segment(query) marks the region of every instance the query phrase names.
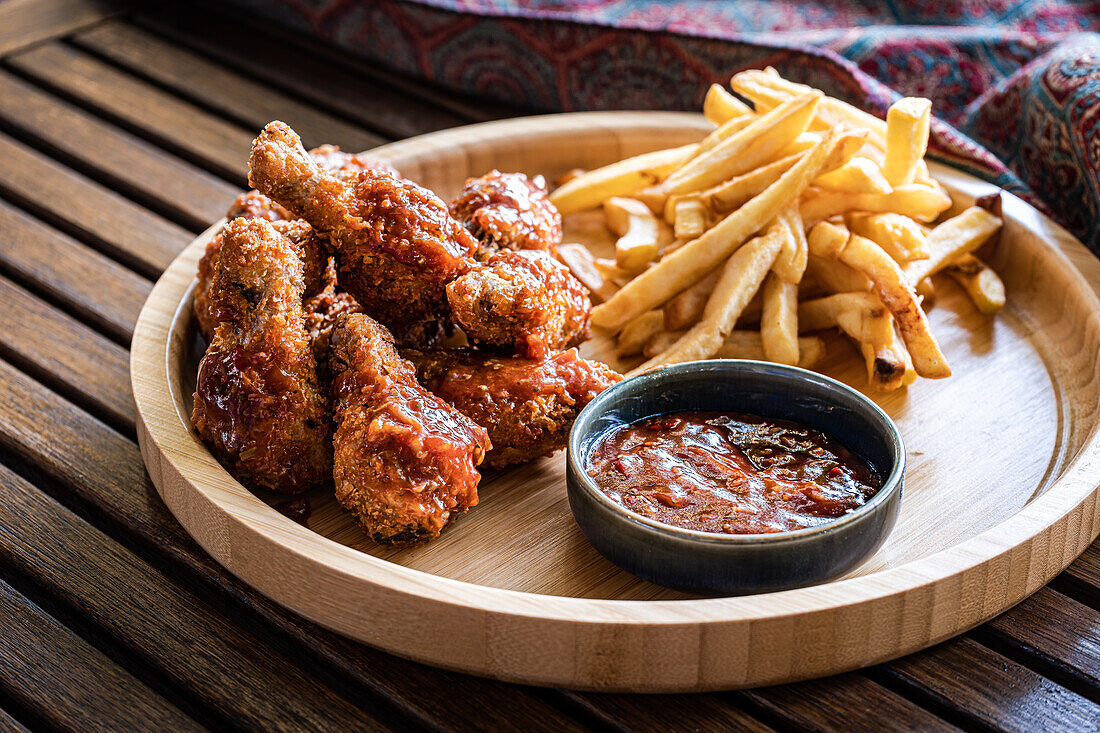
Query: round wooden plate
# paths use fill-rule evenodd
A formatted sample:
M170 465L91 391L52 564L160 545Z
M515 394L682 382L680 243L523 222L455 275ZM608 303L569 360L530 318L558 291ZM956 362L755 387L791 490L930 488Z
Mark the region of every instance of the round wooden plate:
M905 434L910 466L898 525L881 551L846 578L817 587L739 598L692 598L645 583L607 563L584 540L568 512L562 455L482 478L480 504L427 546L401 550L372 545L327 492L315 492L309 529L270 507L279 497L254 495L230 477L199 441L189 422L194 376L201 351L189 313L196 262L219 223L195 240L160 278L142 312L133 339L131 368L141 448L151 477L169 508L192 536L227 569L269 597L328 628L410 659L475 674L531 684L636 692L697 691L777 683L841 672L913 652L981 623L1036 591L1084 550L1100 530L1097 484L1100 480L1100 301L1100 264L1069 234L1016 197L1005 195L1005 231L991 263L1006 282L1010 303L996 319L983 318L950 282L942 282L929 317L956 374L948 380L928 381L877 398ZM574 167L591 168L634 154L699 139L708 126L699 114L623 112L558 115L475 125L395 143L371 152L447 199L470 177L494 168L555 176ZM864 389L863 361L840 339L831 342L823 371ZM935 164L931 169L962 205L995 188ZM567 237L607 246L595 219L580 215L568 222ZM610 342L595 338L582 351L615 364Z

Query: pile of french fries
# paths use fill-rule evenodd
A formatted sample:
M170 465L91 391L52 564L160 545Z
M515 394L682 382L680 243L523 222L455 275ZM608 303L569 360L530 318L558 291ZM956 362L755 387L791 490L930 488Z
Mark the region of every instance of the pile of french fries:
M703 113L716 127L701 142L644 154L571 177L550 195L563 216L600 207L617 239L614 259L597 259L581 244L563 244L562 257L599 303L592 311L593 327L617 337L618 355L649 357L637 370L707 358L754 358L811 368L823 356L825 345L813 332L835 328L854 341L865 360L871 387L889 391L912 383L917 376L942 379L952 373L925 316L924 301L934 290L930 276L943 271L958 281L983 313L994 314L1004 305L1004 283L974 253L985 245L991 246L1003 222L993 212L976 205L937 223L953 204L945 189L930 177L925 163L931 104L927 99L903 98L891 106L884 121L810 87L788 81L771 69L740 72L730 79L730 87L751 106L716 84L707 93Z

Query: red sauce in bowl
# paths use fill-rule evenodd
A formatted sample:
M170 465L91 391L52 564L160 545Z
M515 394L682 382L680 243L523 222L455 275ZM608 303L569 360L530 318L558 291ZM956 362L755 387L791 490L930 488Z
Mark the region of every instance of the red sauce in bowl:
M631 512L676 527L720 534L764 534L801 529L825 524L865 504L881 487L881 480L864 461L822 433L791 422L735 413L689 411L654 417L614 429L601 438L589 457L587 472L602 492Z

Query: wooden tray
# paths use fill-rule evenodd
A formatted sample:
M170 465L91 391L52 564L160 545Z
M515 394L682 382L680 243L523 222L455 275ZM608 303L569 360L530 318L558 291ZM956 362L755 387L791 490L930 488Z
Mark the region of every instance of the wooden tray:
M199 441L189 422L195 370L201 351L189 313L195 265L217 224L196 239L161 277L140 315L132 346L131 370L142 454L162 498L184 527L219 562L263 594L329 628L405 657L469 673L539 685L641 692L697 691L779 683L851 670L918 650L983 622L1037 590L1081 553L1100 531L1097 484L1100 480L1100 301L1100 264L1068 233L1014 196L1004 196L1004 236L991 263L1006 281L1010 303L996 319L984 319L950 282L942 282L930 318L956 374L947 381L925 381L878 399L905 434L910 462L899 523L880 552L844 579L816 587L742 598L693 598L645 583L609 564L588 545L573 522L565 496L563 454L482 479L480 504L430 545L401 551L372 545L326 492L314 492L310 529L295 523L268 506L280 497L253 495L228 475ZM633 154L698 139L708 126L698 114L622 112L557 115L483 124L422 136L372 151L448 199L467 177L497 168L553 176L575 167L592 168ZM822 370L859 388L866 387L862 361L850 346L836 338ZM994 188L964 174L933 164L932 171L963 205ZM569 234L600 239L582 214L570 221ZM588 357L611 357L610 343L596 338L582 349Z

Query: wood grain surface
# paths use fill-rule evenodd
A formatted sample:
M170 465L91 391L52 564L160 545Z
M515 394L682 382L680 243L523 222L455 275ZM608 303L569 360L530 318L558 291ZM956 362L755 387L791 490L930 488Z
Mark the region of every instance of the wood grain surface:
M125 352L141 305L152 286L150 272L122 259L123 243L95 238L65 224L67 199L46 200L33 212L0 193L0 292L5 306L0 339L0 471L17 472L20 492L3 490L19 502L19 526L4 534L0 578L32 614L8 613L0 625L9 643L0 680L0 730L149 730L169 707L201 727L219 730L257 728L253 696L307 711L311 685L242 687L236 670L203 667L241 716L210 703L200 682L173 678L198 675L198 669L169 671L170 662L157 653L133 653L132 604L97 603L95 612L71 601L81 589L70 563L48 572L50 559L16 560L12 543L53 531L81 548L88 531L72 534L73 517L92 529L97 550L126 560L131 582L181 586L202 606L219 610L222 618L166 604L175 596L142 594L148 613L171 619L186 639L215 631L228 643L238 635L367 713L352 726L327 719L269 722L264 729L527 730L952 730L1034 730L1038 720L1049 730L1083 730L1081 699L1100 703L1093 681L1100 667L1094 650L1100 601L1100 549L1094 545L1046 588L989 623L924 651L920 670L903 659L823 680L724 693L655 697L528 688L444 671L394 657L321 628L251 590L209 557L172 518L147 477L136 444ZM47 76L0 53L0 131L55 166L122 195L104 201L103 217L124 216L124 198L196 234L221 215L244 180L244 169L219 164L185 141L215 119L252 137L222 96L207 102L183 86L171 86L169 61L191 52L281 95L389 140L519 112L458 97L341 54L219 4L146 5L121 19L126 3L73 0L7 0L0 7L29 9L30 25L0 24L0 38L16 37L17 51L41 44L73 50ZM152 69L145 71L121 55L110 59L85 38L105 14L115 14L100 36L117 39ZM88 57L121 73L93 77L96 94L79 87ZM1096 259L1077 248L1066 253L1074 264L1088 271ZM180 242L149 234L149 251L168 251ZM163 114L164 108L207 113L177 120ZM938 681L940 664L959 680L949 687ZM958 672L959 646L966 644L969 668ZM147 111L132 92L152 88ZM988 676L998 684L967 684Z
M994 321L981 316L951 285L941 288L931 322L957 376L878 397L899 424L911 457L899 525L881 550L841 583L750 598L696 600L640 581L603 560L583 539L567 508L562 455L482 478L480 505L431 544L403 550L373 545L326 492L315 492L309 531L280 515L230 478L198 441L188 423L193 377L201 351L194 337L187 292L196 260L219 223L195 240L157 283L136 328L131 366L144 457L160 493L181 522L209 552L262 592L338 631L398 653L444 666L520 681L594 689L665 691L751 686L828 674L879 662L956 634L1016 603L1071 561L1095 536L1100 380L1088 369L1100 353L1099 303L1085 279L1066 269L1062 250L1081 246L1017 199L1005 197L1006 227L994 261L1009 287L1011 306ZM706 125L699 116L655 113L606 113L531 118L436 133L374 151L447 198L467 177L494 168L553 176L576 166L589 168L642 151L697 139ZM432 618L461 612L489 630L475 638L425 637ZM863 364L837 340L823 369L858 387L865 380ZM411 610L424 617L427 626L385 634L363 629L364 620ZM936 170L963 207L989 187L945 169ZM581 352L622 369L609 342L597 336Z

